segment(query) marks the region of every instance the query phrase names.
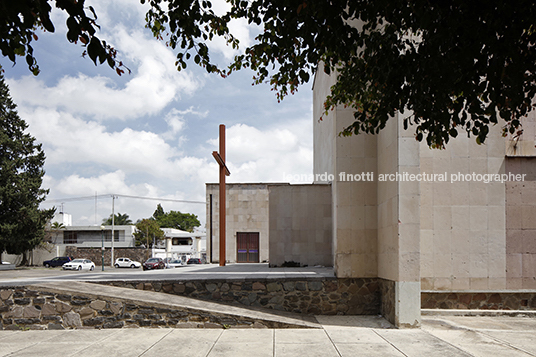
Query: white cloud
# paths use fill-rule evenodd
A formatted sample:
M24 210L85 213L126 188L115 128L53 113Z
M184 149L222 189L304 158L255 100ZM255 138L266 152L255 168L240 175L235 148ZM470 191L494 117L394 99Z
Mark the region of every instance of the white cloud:
M147 173L158 176L174 175L168 168L173 165L177 151L156 134L148 131L135 131L129 127L117 132L107 132L105 127L97 122L85 121L75 117L68 113L38 108L34 111L21 110L20 115L28 120L31 132L44 146L48 165L59 165L63 163L77 163L83 165L90 163L96 163L108 167L117 168L130 173ZM84 170L82 165L79 170Z
M302 119L262 131L254 127L242 124L234 125L226 131L226 160L231 173L230 182L252 182L256 181L265 182L273 181L278 182L284 181L286 175L308 174L312 172L312 142L310 134L311 124L310 120ZM218 148L218 139L210 139L209 144Z
M110 194L133 196L158 197L161 193L156 187L146 183L136 184L127 184L127 174L119 170L97 176L87 177L82 177L78 175L72 175L56 180L44 179L52 183L50 196L54 198L64 198L64 200L52 200L44 203L48 207L54 206L59 209L63 206L64 212L73 214L73 225L86 225L99 224L111 214L112 199ZM150 216L156 205L150 201L123 198L119 197L115 202L115 212L127 213L133 221L141 218ZM93 195L97 195L99 199L95 203L92 199Z
M179 72L174 67L175 55L163 42L153 39L148 31L142 29L140 16L145 10L131 9L129 0L108 1L91 0L99 17L98 21L103 27L102 37L118 49L120 58L133 69L132 75L116 76L107 66L66 67L61 77L45 81L44 77L10 76L6 69L12 97L19 107L19 114L30 124L29 131L43 146L47 156L44 186L51 189L50 198L85 197L97 194L115 194L188 200L205 200L205 182L218 182L218 166L210 154L218 148L217 130L211 131L221 122L243 123L229 126L227 132L227 159L231 172L228 182L281 182L289 175L305 175L312 172L312 126L310 102L297 100L290 105L275 107L258 97L262 95L273 96L271 92L251 91L250 76L236 76L224 80L213 80L205 87L206 74L197 68ZM95 202L90 201L65 201L65 212L73 214L73 224L98 224L111 213L111 197ZM158 202L120 197L115 203L116 212L127 213L133 220L151 216ZM195 213L204 222L205 208L202 204L187 204L162 201L163 208ZM255 30L242 21L230 24L245 46ZM230 47L216 41L211 44L215 60L230 59L235 53ZM50 42L62 48L46 48L52 53L62 53L60 49L71 48L64 38L60 41ZM79 48L75 47L68 55L79 56ZM267 125L267 113L274 118ZM219 0L214 2L218 6L226 3ZM47 203L58 206L58 200ZM58 28L65 22L55 22Z
M179 147L188 140L186 136L176 136L186 127L186 121L185 116L194 116L200 118L204 118L208 115L208 111L203 111L203 112L195 110L192 106L186 110L179 110L175 108L171 109L171 111L167 113L164 119L168 125L169 130L161 135L167 140L176 139Z
M75 76L64 76L54 86L49 87L41 80L32 76L26 76L18 80L9 80L10 90L12 95L20 106L32 106L59 109L88 116L95 120L113 119L122 120L156 114L174 101L180 99L182 94L190 95L203 86L203 77L195 78L191 72L185 71L178 72L173 65L175 58L172 52L162 43L144 36L141 31L127 32L124 28L118 26L116 34L119 49L123 49L124 55L131 59L129 65L134 64L133 73L122 78L97 76L93 77L80 73ZM116 84L122 80L126 81L125 85ZM110 71L111 76L117 75Z

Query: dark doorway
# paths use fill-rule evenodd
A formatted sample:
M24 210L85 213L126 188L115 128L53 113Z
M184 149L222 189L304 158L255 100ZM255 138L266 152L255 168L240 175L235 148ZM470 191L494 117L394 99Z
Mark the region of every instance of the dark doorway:
M245 233L243 232L241 233L237 233L237 263L259 263L259 232L249 232Z

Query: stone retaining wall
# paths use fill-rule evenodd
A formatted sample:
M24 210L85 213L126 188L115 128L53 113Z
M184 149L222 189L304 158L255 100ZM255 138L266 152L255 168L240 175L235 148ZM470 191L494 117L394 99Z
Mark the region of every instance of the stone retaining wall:
M421 308L430 309L471 309L504 310L536 310L536 291L521 291L517 292L513 291L489 292L446 292L424 291L421 294Z
M28 287L0 288L0 330L54 330L72 328L84 328L93 329L135 327L209 328L227 328L231 327L244 328L304 328L302 326L244 317L231 317L227 315L210 312L206 312L183 308L172 308L135 303L131 301L62 294L35 289Z
M102 261L102 248L97 248L83 247L67 246L65 250L65 255L74 258L72 259L81 258L89 259L94 262L96 266L100 266ZM143 248L136 248L114 247L114 257L117 258L125 257L143 263L150 255L150 250ZM105 266L109 266L111 261L111 248L105 248L104 253L104 262Z
M167 293L199 299L248 306L266 308L297 313L332 315L375 315L380 313L380 289L377 279L367 278L349 278L345 279L329 278L304 280L299 279L269 280L229 280L161 281L154 282L142 281L120 281L102 282L108 285Z

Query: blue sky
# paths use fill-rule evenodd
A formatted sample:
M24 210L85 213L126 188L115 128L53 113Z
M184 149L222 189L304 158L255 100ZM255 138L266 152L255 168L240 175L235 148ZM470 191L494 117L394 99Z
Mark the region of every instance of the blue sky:
M54 9L52 16L56 29L55 34L41 33L33 48L42 72L35 78L28 70L24 59L20 58L15 66L6 58L0 59L12 98L18 106L18 114L29 123L29 131L43 146L46 156L44 187L51 191L43 207L55 206L72 215L73 225L95 225L111 214L112 197L104 197L97 200L69 200L69 198L111 194L163 198L173 200L205 201L205 183L218 181L218 169L211 152L218 149L218 126L223 123L227 128L227 159L231 174L227 182L284 182L287 175L307 175L312 173L312 93L310 84L303 86L298 93L278 103L269 85L252 86L252 71L242 71L224 79L207 73L192 62L186 70L179 72L174 68L175 53L161 41L156 40L144 26L145 7L130 0L94 0L85 2L95 8L102 29L99 35L118 50L120 58L133 72L120 77L106 65L95 66L89 58L82 58L83 47L67 42L64 14ZM119 197L115 202L115 212L127 213L133 221L151 216L159 201ZM205 224L205 205L180 202L160 201L165 211L176 210L197 214ZM212 55L219 64L227 63L235 53L218 40L211 44ZM244 44L250 44L257 30L242 22L235 22L232 28ZM223 2L213 1L215 9L223 8Z

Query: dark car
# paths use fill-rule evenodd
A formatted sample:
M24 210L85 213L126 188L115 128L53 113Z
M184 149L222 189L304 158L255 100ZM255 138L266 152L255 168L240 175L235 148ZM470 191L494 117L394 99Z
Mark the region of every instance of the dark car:
M201 259L197 258L190 258L189 260L188 258L187 264L202 264L202 263Z
M143 270L160 269L165 269L165 264L162 258L156 258L154 257L149 259L143 263Z
M43 264L46 268L53 267L61 266L64 264L71 261L73 259L70 257L56 257L52 259L44 261Z

